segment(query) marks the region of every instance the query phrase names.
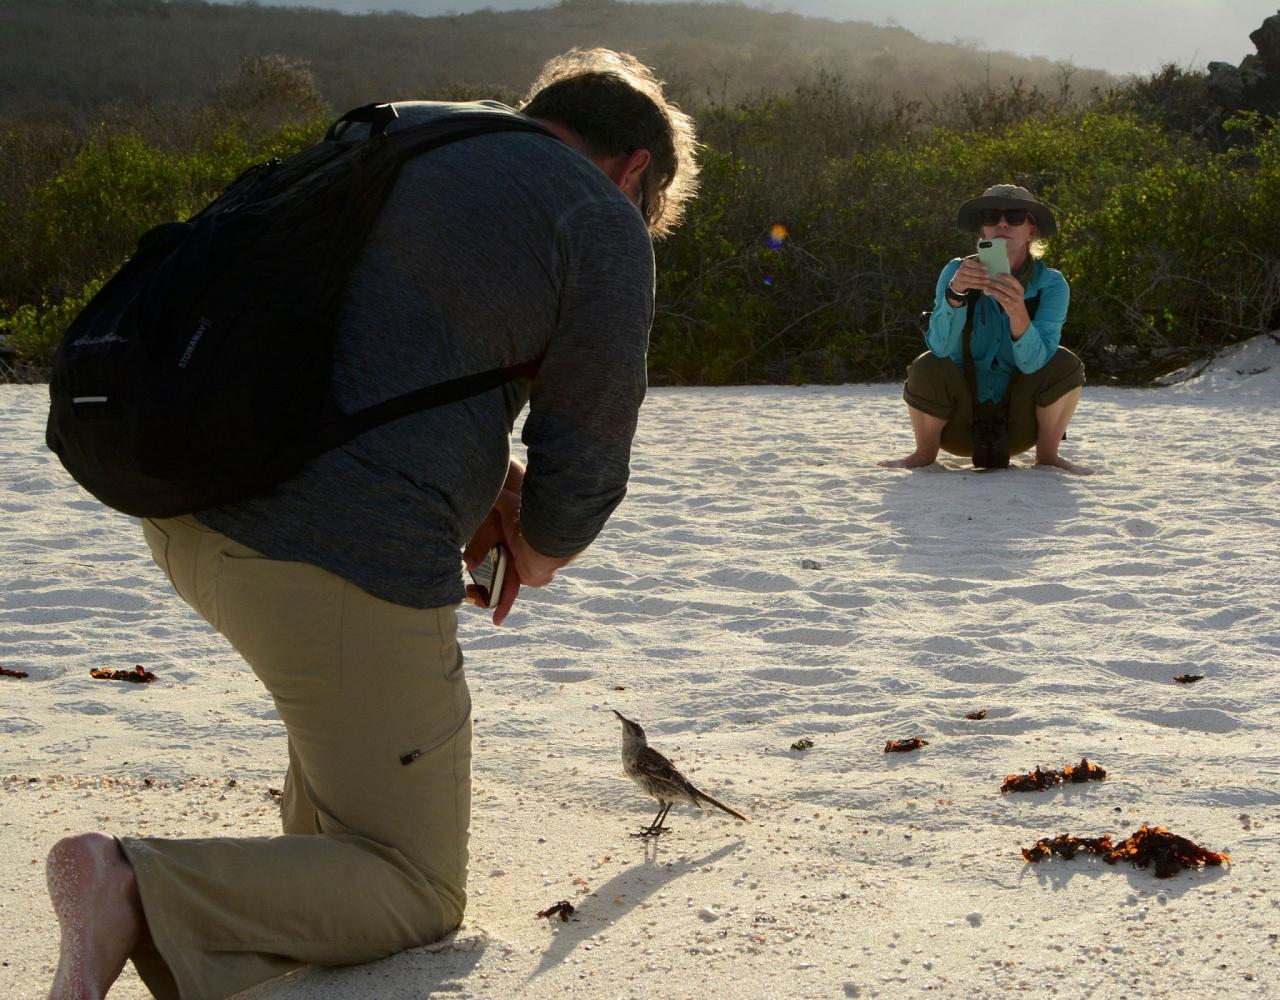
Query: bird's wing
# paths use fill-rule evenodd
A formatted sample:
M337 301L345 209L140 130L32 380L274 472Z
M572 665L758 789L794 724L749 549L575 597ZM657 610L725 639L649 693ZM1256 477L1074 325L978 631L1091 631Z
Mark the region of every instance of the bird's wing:
M662 754L649 746L644 746L637 757L636 764L637 771L646 778L667 785L676 796L686 796L691 801L695 801L699 794L697 790L679 770Z
M639 753L636 760L636 772L638 776L649 781L651 789L664 786L667 791L659 798L672 799L683 799L702 808L703 802L715 807L741 820L749 822L748 817L698 789L661 753L646 745Z

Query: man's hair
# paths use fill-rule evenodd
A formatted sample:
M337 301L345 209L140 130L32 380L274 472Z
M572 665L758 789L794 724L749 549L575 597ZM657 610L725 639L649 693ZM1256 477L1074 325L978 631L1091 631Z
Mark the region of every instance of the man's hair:
M646 221L653 236L664 236L678 225L697 186L696 137L692 119L664 96L661 81L634 56L602 48L572 50L546 63L520 109L525 115L555 121L573 130L583 141L592 156L604 157L625 154L641 148L648 150L652 158L641 180Z

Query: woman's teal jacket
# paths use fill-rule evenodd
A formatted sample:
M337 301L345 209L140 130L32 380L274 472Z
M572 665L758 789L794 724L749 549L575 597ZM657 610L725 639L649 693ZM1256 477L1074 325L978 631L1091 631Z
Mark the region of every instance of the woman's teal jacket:
M1036 315L1023 335L1016 342L1011 335L1009 319L995 300L984 294L976 305L971 347L975 365L979 402L998 402L1004 397L1011 374L1016 370L1029 374L1038 370L1055 354L1059 345L1062 326L1066 318L1070 295L1069 286L1062 274L1037 260L1034 264L1034 274L1024 294L1029 299L1041 294ZM963 368L963 348L962 335L966 312L965 306L954 307L946 300L946 286L963 261L957 257L943 268L937 283L935 305L926 334L926 345L936 356L948 358Z

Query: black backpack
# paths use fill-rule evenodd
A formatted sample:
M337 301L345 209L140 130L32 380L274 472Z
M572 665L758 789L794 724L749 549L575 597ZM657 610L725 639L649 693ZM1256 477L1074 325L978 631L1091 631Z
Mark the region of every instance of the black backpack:
M976 307L982 293L971 289L966 295L966 314L962 343L965 375L971 400L971 426L972 464L979 469L1008 468L1010 459L1008 435L1011 415L1007 396L998 402L979 402L976 377L976 369L971 350L971 340ZM1024 301L1030 319L1034 320L1042 294L1038 291L1035 296Z
M535 123L504 112L479 108L386 133L397 112L388 104L355 109L334 123L322 141L283 161L275 160L252 167L188 222L163 224L141 236L135 253L75 318L57 350L50 381L51 405L45 441L80 485L110 507L141 518L175 516L261 494L293 476L306 461L392 419L493 389L517 377L532 377L533 363L484 372L423 388L346 415L331 398L330 384L336 318L350 271L405 160L447 143L498 131L529 131L555 138ZM345 142L341 134L351 122L369 122L369 138Z

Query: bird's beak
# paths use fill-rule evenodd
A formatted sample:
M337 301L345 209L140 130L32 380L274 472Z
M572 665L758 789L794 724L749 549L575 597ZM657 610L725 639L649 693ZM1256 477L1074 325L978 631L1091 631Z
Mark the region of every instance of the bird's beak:
M617 718L624 723L628 721L625 717L620 714L617 710L613 710L611 709Z

